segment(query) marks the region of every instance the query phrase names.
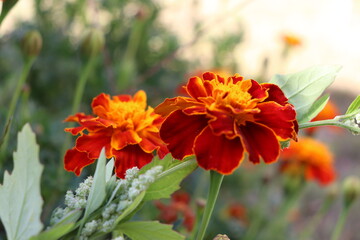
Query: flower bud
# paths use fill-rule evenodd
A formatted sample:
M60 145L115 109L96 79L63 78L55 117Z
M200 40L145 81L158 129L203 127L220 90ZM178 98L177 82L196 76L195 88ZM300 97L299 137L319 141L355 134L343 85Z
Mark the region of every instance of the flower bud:
M345 207L350 207L351 205L356 199L360 194L360 180L359 178L354 176L350 176L345 179L343 185L344 199L344 203Z
M230 240L230 238L228 236L224 234L225 235L219 234L212 240Z
M42 46L42 38L39 32L35 30L33 30L28 32L27 32L22 40L22 51L25 56L30 57L34 57L38 56L41 50Z
M92 29L85 37L82 42L81 47L82 52L86 55L88 56L97 55L103 49L105 41L104 35L103 35L102 31L101 31L97 29Z

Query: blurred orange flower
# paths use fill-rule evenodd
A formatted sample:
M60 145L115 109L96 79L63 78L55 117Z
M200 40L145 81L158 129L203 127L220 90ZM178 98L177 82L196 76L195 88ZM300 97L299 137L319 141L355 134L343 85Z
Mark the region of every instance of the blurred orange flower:
M289 148L283 150L281 156L282 162L281 160L280 171L281 171L292 176L301 177L305 178L307 180L315 180L324 185L331 183L335 179L336 175L333 164L333 158L332 154L328 148L322 143L312 138L307 137L301 139L297 142L292 143Z
M211 72L203 73L203 78L195 77L190 78L186 86L186 90L189 97L178 97L167 99L154 110L166 118L160 129L160 137L168 144L168 148L175 159L182 159L187 156L195 154L199 166L207 170L214 170L222 174L231 174L240 164L244 157L245 149L249 154L249 159L254 163L260 163L260 156L267 163L274 162L278 158L280 150L279 140L296 139L298 126L296 120L296 114L294 108L277 85L266 83L260 84L251 79L245 80L241 76L237 75L226 79Z
M331 101L328 101L327 103L321 112L314 118L310 121L317 121L329 119L332 119L338 115L340 115L338 107ZM313 128L308 128L304 130L309 134L313 134L316 131L317 127L311 127ZM336 127L331 126L332 129L336 130L341 129Z
M171 201L169 205L166 205L160 201L155 201L155 206L161 211L160 214L159 219L163 220L166 223L174 223L180 217L177 215L181 214L184 218L183 224L189 232L191 232L194 226L195 220L195 215L190 207L190 197L188 193L179 191L174 193L171 197Z
M228 207L227 209L227 213L229 217L233 218L240 221L244 223L247 223L247 213L246 209L242 204L238 203L231 203Z
M286 45L291 46L300 46L302 43L301 39L297 36L292 34L284 34L282 37L283 40Z
M123 178L126 170L133 167L141 168L152 160L153 156L153 151L157 150L160 158L164 157L168 152L166 147L159 135L159 127L163 119L160 115L154 113L154 110L150 107L146 108L146 93L143 91L138 91L133 97L129 95L120 95L112 97L103 93L94 98L92 104L93 113L97 116L86 115L82 113L78 113L72 116L68 117L65 121L78 123L82 126L64 129L66 131L76 135L80 134L76 141L76 146L66 152L64 161L66 170L72 171L78 176L84 167L92 163L99 157L101 149L105 146L106 158L115 158L115 170L118 177Z

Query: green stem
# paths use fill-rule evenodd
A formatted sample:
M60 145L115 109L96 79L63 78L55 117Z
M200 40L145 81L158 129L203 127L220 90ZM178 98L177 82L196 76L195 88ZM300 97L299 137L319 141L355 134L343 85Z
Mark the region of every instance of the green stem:
M350 207L343 207L342 211L338 219L335 227L331 237L331 240L339 240L348 215Z
M75 94L72 106L71 114L76 114L79 110L84 91L86 83L95 65L97 60L97 57L98 56L94 55L89 58L87 62L81 73L80 77L75 90ZM62 183L67 180L64 177L64 170L62 164L62 160L64 157L66 150L69 148L71 140L71 135L67 134L65 137L61 151L61 158L60 163L58 167L58 180L63 184L59 184L59 186L66 186ZM71 123L67 126L69 127L73 127L75 123Z
M2 140L0 144L1 145L0 158L0 168L1 170L4 160L5 155L6 157L7 146L8 148L9 134L11 128L12 120L12 119L14 115L16 107L17 104L20 96L23 85L24 85L29 73L35 59L35 57L28 57L30 58L26 58L25 63L22 70L21 75L17 83L14 94L11 100L10 104L5 123L3 133Z
M304 240L308 240L312 235L322 219L323 219L324 215L329 209L333 202L333 199L328 197L324 200L324 201L320 209L310 220L305 228L305 229L300 236L300 239Z
M207 202L205 208L204 213L200 227L197 236L196 240L203 240L205 235L206 230L216 202L217 198L222 182L224 175L221 174L211 170L210 173L210 187Z
M300 123L299 126L300 129L305 128L315 127L322 126L336 126L348 129L349 130L355 132L360 132L360 129L357 127L353 127L346 124L335 119L326 119L328 120L323 120L311 122Z

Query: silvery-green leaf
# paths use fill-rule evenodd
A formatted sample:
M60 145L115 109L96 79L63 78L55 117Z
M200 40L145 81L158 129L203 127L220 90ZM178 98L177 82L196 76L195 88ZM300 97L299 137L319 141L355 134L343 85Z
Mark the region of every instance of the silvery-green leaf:
M40 191L40 180L43 168L39 161L39 147L36 143L35 135L28 124L26 124L18 135L17 150L13 155L14 163L14 168L10 176L9 172L5 172L3 185L0 185L0 218L5 228L8 239L15 240L27 240L32 236L37 234L42 230L43 226L40 220L43 202Z
M276 75L272 78L270 82L275 84L279 86L285 94L289 101L291 103L295 106L297 117L298 122L300 123L304 122L304 120L314 102L317 100L327 87L332 84L338 72L340 71L341 67L336 65L322 65L309 68L297 73L292 74L280 75Z
M355 100L350 104L345 114L346 116L346 114L350 114L358 110L359 110L360 106L360 95L358 96L357 96Z

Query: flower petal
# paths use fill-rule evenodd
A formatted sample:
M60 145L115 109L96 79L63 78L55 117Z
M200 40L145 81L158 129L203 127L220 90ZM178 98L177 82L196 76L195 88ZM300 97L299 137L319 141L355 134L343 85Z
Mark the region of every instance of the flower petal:
M89 158L94 159L98 158L100 154L102 148L105 147L106 151L106 157L108 158L112 157L110 154L110 145L112 130L105 129L98 132L93 133L93 132L89 133L89 135L83 135L79 137L76 141L76 145L75 148L80 151L83 152L87 152L89 156Z
M124 131L118 130L114 130L114 131L111 137L111 147L117 150L119 150L130 144L135 144L139 143L142 139L141 138L135 131L131 130Z
M222 174L231 174L240 164L244 157L244 149L241 141L239 137L230 140L223 135L217 136L213 134L210 127L206 127L199 135L196 139L194 145L194 150L196 157L199 166L207 170L214 170Z
M255 80L251 80L252 86L251 84L251 88L247 91L252 95L253 98L262 99L262 100L267 98L269 94L267 93L265 89L263 89L262 85L261 85L257 82Z
M260 163L260 156L266 163L270 163L276 161L279 155L280 149L280 145L273 131L267 127L263 125L253 122L247 122L246 125L239 126L239 130L241 135L247 151L249 154L249 160L255 163Z
M110 102L111 100L109 95L107 94L101 93L101 94L94 98L91 105L93 110L93 113L101 117L106 117L108 110L109 112L110 106Z
M155 132L144 132L140 133L142 140L139 144L139 145L143 150L145 152L150 153L154 151L156 149L158 149L157 153L158 153L159 158L162 159L165 155L169 153L169 151L166 146L166 145L162 140L160 137L159 133Z
M284 105L288 103L288 99L286 97L283 92L277 85L269 83L262 83L261 86L268 91L268 97L263 101L274 101L280 104L280 105Z
M145 165L149 163L153 158L153 154L144 152L139 146L140 145L129 145L124 148L120 150L116 150L114 149L113 148L112 153L115 157L115 169L116 175L120 178L124 178L126 170L134 167L138 167L140 169Z
M178 159L182 159L185 157L193 154L193 145L195 138L203 129L207 124L207 119L202 115L188 115L184 114L181 110L177 110L169 115L166 119L162 125L160 129L160 135L164 142L168 144L168 148L174 158Z
M186 86L187 91L190 96L196 99L200 97L206 97L207 95L206 89L204 87L203 81L201 78L197 77L194 77L190 78Z
M309 180L315 179L320 183L324 185L328 184L332 182L333 182L336 177L336 173L335 173L334 169L329 166L311 166L307 168L306 167L305 178Z
M181 110L189 107L198 106L203 106L203 104L193 99L186 97L177 97L175 98L167 99L166 98L164 102L160 104L154 109L155 113L159 114L163 116L167 116L171 113L177 110L181 109Z
M212 118L209 122L209 126L210 126L214 134L218 136L222 134L231 135L231 136L235 136L235 131L234 133L235 125L234 118L230 116L229 115L228 113L220 111L214 111L208 110L208 112Z
M294 121L296 118L296 113L292 105L288 104L284 106L282 106L274 102L264 102L266 103L261 103L257 106L261 111L255 115L255 121L263 124L272 129L282 140L286 140L290 138L296 138L296 134L295 130Z
M88 165L92 164L95 160L96 159L91 159L89 158L87 153L78 151L76 148L72 148L67 151L64 158L64 167L67 171L71 171L75 173L78 177L80 175L83 168Z

